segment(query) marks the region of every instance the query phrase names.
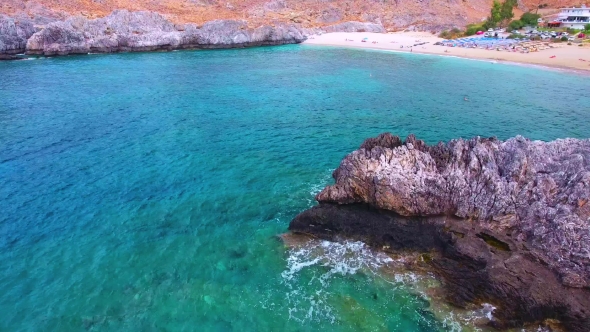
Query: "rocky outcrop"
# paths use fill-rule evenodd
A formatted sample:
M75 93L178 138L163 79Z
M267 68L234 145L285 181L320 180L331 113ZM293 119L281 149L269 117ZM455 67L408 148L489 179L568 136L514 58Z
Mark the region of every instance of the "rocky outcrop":
M35 24L39 19L17 19L0 15L0 58L12 59L14 54L25 52L30 55L43 55L47 56L77 54L146 51L166 51L178 49L204 49L264 46L301 43L311 34L323 32L386 32L381 24L360 22L347 22L329 26L324 29L307 29L291 24L278 23L251 28L246 21L228 20L214 20L199 26L192 24L174 24L159 14L145 11L139 12L131 12L124 10L119 10L106 17L92 20L79 16L69 18L63 21L55 21L51 18L39 20L48 23L41 25Z
M348 155L334 173L335 184L327 187L315 197L320 205L297 216L289 226L292 231L310 233L326 238L349 237L361 239L375 246L435 253L430 264L444 280L450 302L462 306L471 303L489 302L497 306L491 326L512 327L549 318L560 320L569 331L586 331L590 323L590 160L590 140L563 139L551 142L531 141L519 136L503 142L494 138L459 139L430 146L410 135L405 141L388 133L366 140L359 149Z
M120 52L168 50L190 48L220 48L243 47L297 43L304 41L305 37L299 29L294 26L281 24L273 26L263 26L253 29L248 27L245 21L219 20L209 22L200 27L190 24L185 25L179 28L157 13L147 12L132 12L121 10L103 18L91 20L81 17L74 17L63 21L50 23L45 28L31 36L26 45L26 54L55 55Z
M11 59L14 54L24 53L25 51L27 39L35 33L33 22L25 18L12 18L4 15L0 15L0 59Z

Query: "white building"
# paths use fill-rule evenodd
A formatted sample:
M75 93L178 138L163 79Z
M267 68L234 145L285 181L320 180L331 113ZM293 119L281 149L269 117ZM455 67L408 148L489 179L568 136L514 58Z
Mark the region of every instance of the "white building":
M583 5L579 8L574 7L570 8L562 8L561 12L555 21L551 22L550 21L551 25L563 27L583 30L585 25L590 23L590 9Z

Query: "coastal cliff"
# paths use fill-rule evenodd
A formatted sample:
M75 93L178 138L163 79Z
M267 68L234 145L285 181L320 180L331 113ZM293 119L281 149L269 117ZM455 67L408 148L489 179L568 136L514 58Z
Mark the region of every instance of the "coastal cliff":
M243 47L300 43L306 39L301 30L291 25L281 24L250 29L244 21L218 20L206 23L201 27L191 24L179 26L173 24L157 13L147 12L131 12L124 10L119 10L104 18L91 20L81 17L75 17L62 21L51 23L28 39L26 46L26 54L54 55L143 51L169 50L191 48L220 48Z
M500 328L516 327L549 319L559 320L568 331L587 331L590 319L590 140L564 139L550 142L532 141L519 137L503 141L492 138L459 139L430 146L410 135L405 141L388 133L365 141L359 149L346 156L334 173L335 184L327 187L316 196L319 205L298 215L288 227L293 232L307 233L327 239L351 238L363 240L370 245L388 250L411 250L426 253L425 260L442 279L449 302L462 307L472 304L490 303L495 306L494 317L488 324Z
M14 18L0 15L0 59L15 59L14 55L21 53L49 56L76 54L146 51L165 51L181 49L210 49L266 46L301 43L311 34L327 31L353 31L386 32L381 24L362 22L348 22L315 29L305 29L295 24L276 23L253 28L244 20L214 20L199 26L192 24L174 24L159 14L147 11L131 12L124 10L118 10L103 18L90 20L80 16L68 18L64 20L48 19L42 20L45 24L36 24L38 20L34 20L24 16Z
M0 60L5 59L12 59L14 54L24 53L27 41L36 31L33 24L32 20L21 20L4 15L0 15Z

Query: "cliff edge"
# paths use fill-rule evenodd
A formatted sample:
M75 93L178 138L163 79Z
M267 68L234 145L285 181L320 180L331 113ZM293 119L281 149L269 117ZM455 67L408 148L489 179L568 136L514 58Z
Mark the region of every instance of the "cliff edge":
M332 239L340 237L356 238L378 247L435 253L429 262L445 282L449 301L460 306L475 303L489 302L496 306L495 319L489 325L505 328L551 319L560 320L569 331L585 331L590 324L590 170L590 140L564 139L549 142L531 141L519 136L503 141L493 138L458 139L430 146L410 135L404 142L398 137L387 133L365 141L359 149L346 156L334 173L335 184L327 187L315 197L320 205L302 213L291 222L290 230Z

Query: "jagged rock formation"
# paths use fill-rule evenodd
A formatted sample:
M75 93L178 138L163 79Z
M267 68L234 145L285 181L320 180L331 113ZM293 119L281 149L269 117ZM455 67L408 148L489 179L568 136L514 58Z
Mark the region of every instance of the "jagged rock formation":
M296 43L304 41L305 37L299 29L294 26L280 24L273 27L267 26L251 29L242 21L219 20L206 23L201 27L191 24L180 26L175 25L158 14L150 12L130 12L123 10L114 12L105 18L90 20L80 17L70 18L64 21L50 23L45 28L31 36L26 45L26 53L31 54L55 55L118 52L167 50L189 48L219 48L242 47Z
M25 18L17 19L19 18L12 18L4 15L0 15L0 58L11 59L13 54L23 53L25 50L28 38L36 32L32 22Z
M305 232L332 239L338 236L360 238L375 246L436 252L439 256L430 263L445 281L451 302L463 306L471 302L491 302L497 306L497 320L490 324L500 327L511 327L548 318L560 319L569 331L586 331L590 323L590 188L590 140L564 139L551 142L530 141L518 136L503 142L494 138L485 139L455 140L430 146L410 135L403 143L400 138L389 134L383 134L376 138L366 140L359 149L348 155L334 173L335 184L327 187L316 197L320 205L297 216L289 226L292 231Z
M79 16L69 18L63 21L57 21L40 19L32 20L26 17L16 18L0 15L0 59L12 59L14 54L23 53L48 56L57 55L99 53L188 49L230 48L290 44L299 43L305 40L309 34L320 32L353 31L376 32L385 32L383 26L375 23L347 22L322 28L306 29L294 24L279 23L251 28L246 21L228 20L215 20L206 23L200 27L194 24L174 24L159 14L145 11L133 12L119 10L106 17L92 20ZM46 24L36 24L40 21Z

